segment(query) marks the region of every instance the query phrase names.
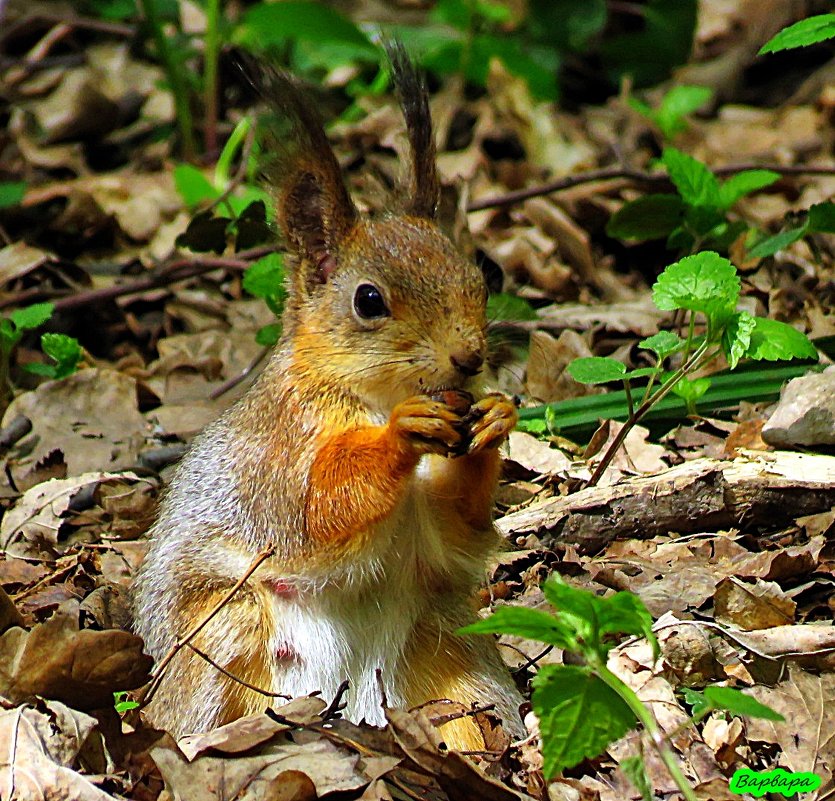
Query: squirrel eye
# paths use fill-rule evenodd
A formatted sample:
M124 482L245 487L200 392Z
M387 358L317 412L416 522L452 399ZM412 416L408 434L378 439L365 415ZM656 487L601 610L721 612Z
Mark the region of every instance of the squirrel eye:
M371 284L361 284L355 291L353 303L354 309L359 317L363 319L371 319L389 316L390 312L378 288Z

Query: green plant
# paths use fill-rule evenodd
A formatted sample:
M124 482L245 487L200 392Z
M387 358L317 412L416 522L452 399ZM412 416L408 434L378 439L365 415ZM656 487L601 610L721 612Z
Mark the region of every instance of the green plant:
M131 699L129 693L126 691L117 691L113 693L114 699L114 707L116 711L120 716L131 710L136 709L140 706L139 702Z
M256 341L260 344L266 346L274 345L280 337L282 330L280 320L283 310L286 297L286 291L284 286L285 274L283 260L280 254L274 253L266 256L252 264L246 271L243 278L243 288L252 295L263 299L272 312L276 315L279 321L262 327L256 334Z
M773 235L760 237L748 252L751 257L761 258L773 255L810 233L835 233L835 203L829 202L823 202L812 206L805 212L787 214L786 225L782 231Z
M785 28L777 34L759 50L759 55L777 52L783 50L809 46L824 41L835 38L835 14L829 13L806 18Z
M11 207L19 204L23 198L25 194L27 186L25 182L0 182L0 209Z
M491 616L461 630L465 634L510 634L540 641L580 656L582 665L546 665L540 668L533 682L532 707L540 722L545 776L550 778L588 758L597 756L610 744L640 723L685 798L695 801L696 796L683 774L666 735L633 690L607 667L607 654L625 635L646 637L657 659L658 645L652 630L652 616L637 596L623 591L602 599L589 591L572 588L557 573L546 580L542 587L546 599L556 610L556 614L520 606L501 606ZM688 698L693 707L692 723L719 709L744 716L783 720L778 713L741 692L726 687L709 687L702 693L689 692ZM638 785L649 786L641 756L632 758L629 768Z
M46 333L41 336L41 348L45 355L52 359L55 364L35 362L25 365L24 369L31 373L53 379L59 379L67 377L75 373L83 357L83 350L77 339L60 333Z
M662 98L657 107L653 108L636 98L629 98L629 105L657 126L664 139L669 140L688 128L688 124L686 118L711 100L713 92L710 88L701 86L678 85L671 88Z
M190 48L184 48L182 40L177 47L170 39L164 27L165 23L179 25L179 15L175 2L172 15L171 4L158 0L137 0L155 45L158 57L163 65L168 83L174 99L177 126L183 155L187 160L193 159L197 152L194 131L189 83L191 77L185 66L185 62L190 54Z
M728 212L739 199L755 191L763 189L778 180L780 176L775 172L767 170L744 170L721 182L705 164L673 147L666 147L660 160L679 194L650 194L626 204L610 218L606 229L609 236L629 240L645 240L666 237L668 248L690 253L706 247L724 250L740 236L749 230L745 221L729 219Z
M682 337L670 331L662 331L642 341L639 345L654 355L655 365L629 371L623 363L609 357L593 357L574 360L567 368L570 375L580 383L595 384L623 381L628 408L628 418L592 474L590 485L596 483L633 426L671 391L684 398L692 414L697 398L710 386L708 379L699 378L694 386L691 377L723 355L732 371L742 359L780 361L798 358L817 360L817 351L805 335L787 324L736 310L741 284L734 266L716 252L705 251L685 258L665 268L653 287L653 299L658 309L683 313L686 335ZM672 357L678 357L678 366L668 372L663 365ZM635 391L633 381L646 381ZM640 399L636 408L634 393L640 391Z
M10 370L10 363L12 351L19 342L25 331L38 328L49 320L53 313L55 306L51 303L39 303L23 308L14 310L9 316L0 318L0 392L7 399L11 391Z

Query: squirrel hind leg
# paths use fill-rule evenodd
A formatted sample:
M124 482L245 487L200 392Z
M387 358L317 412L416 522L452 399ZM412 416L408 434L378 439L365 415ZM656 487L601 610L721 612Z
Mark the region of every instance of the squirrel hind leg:
M193 649L186 645L170 664L157 693L146 711L148 722L178 737L191 733L205 731L267 708L272 700L269 696L252 688L272 691L275 659L283 654L273 655L265 645L271 641L270 633L273 628L269 605L262 602L257 595L249 593L229 602L192 641ZM180 633L203 619L226 592L209 593L183 609L181 620L188 621ZM204 653L215 665L203 657Z
M449 699L467 705L494 704L506 730L514 738L522 736L525 730L517 711L523 700L499 654L494 642L490 638L475 636L460 636L450 633L471 620L456 622L425 619L415 629L404 657L405 695L408 706L415 707L432 700ZM472 717L463 717L442 725L439 730L441 736L450 748L458 750L484 750L485 744L480 728Z

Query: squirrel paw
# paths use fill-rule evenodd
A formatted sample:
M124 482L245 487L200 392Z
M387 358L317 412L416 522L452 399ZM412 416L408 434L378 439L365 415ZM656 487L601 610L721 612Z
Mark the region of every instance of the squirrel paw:
M467 453L472 454L487 448L498 447L515 427L518 419L516 408L508 398L500 394L491 394L474 404L470 413L474 419L469 430L470 441Z
M395 436L407 443L409 448L419 455L430 453L448 456L463 439L459 430L462 426L461 415L450 406L429 396L420 395L409 398L395 406L390 416L389 427Z

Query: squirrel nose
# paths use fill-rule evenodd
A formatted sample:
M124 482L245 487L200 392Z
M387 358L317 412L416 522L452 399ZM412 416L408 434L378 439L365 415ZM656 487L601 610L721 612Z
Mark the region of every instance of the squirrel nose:
M480 351L461 351L450 355L450 361L454 368L462 374L469 377L476 375L479 371L484 361L484 357Z

